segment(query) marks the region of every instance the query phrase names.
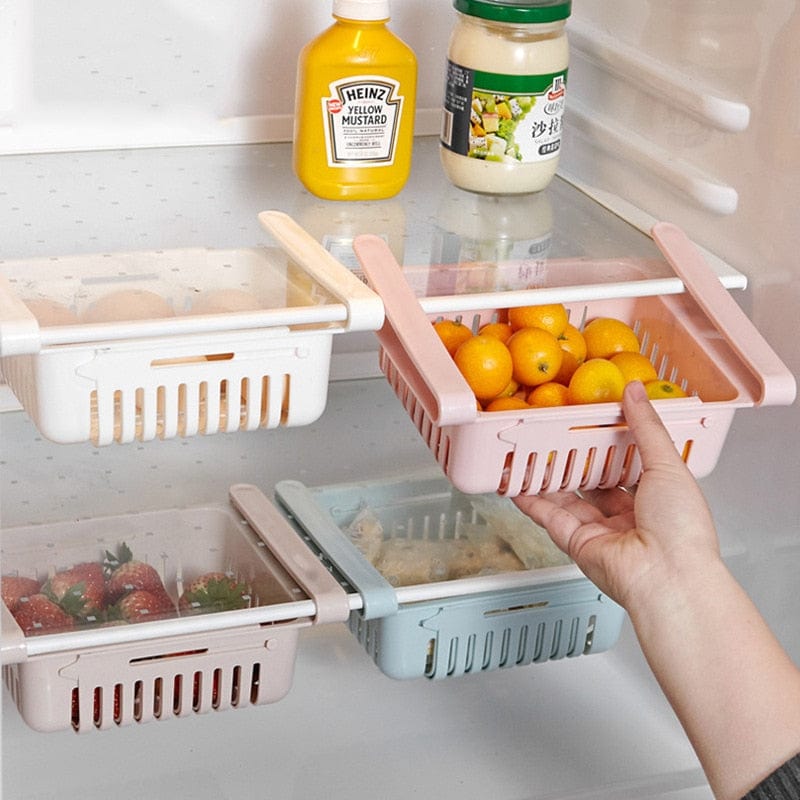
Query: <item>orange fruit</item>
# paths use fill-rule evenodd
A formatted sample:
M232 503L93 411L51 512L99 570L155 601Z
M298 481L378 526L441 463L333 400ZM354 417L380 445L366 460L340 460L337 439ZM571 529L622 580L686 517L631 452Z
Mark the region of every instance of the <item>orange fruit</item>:
M563 352L562 365L555 380L568 386L569 381L577 366L586 359L586 344L583 335L579 329L571 324L567 324L566 328L558 338L558 342Z
M449 354L453 356L455 352L461 344L473 335L471 329L462 323L454 320L444 319L433 323L434 330L442 341Z
M494 399L506 388L512 379L513 367L512 357L506 345L495 337L484 335L474 335L460 345L453 356L455 363L477 398L484 401Z
M636 335L632 328L622 321L614 318L595 318L584 327L583 335L587 348L586 358L610 358L613 354L624 351L639 352L640 344Z
M510 397L516 394L519 389L519 383L512 378L509 382L507 386L499 393L498 397Z
M605 359L594 358L586 361L577 368L570 381L568 389L569 403L578 404L621 401L625 384L625 380L619 368L609 360Z
M530 407L523 399L511 396L503 396L494 399L487 404L484 410L488 412L511 410L520 410L529 409Z
M621 352L612 356L609 360L617 366L622 373L626 383L636 380L646 383L650 381L657 380L658 376L657 372L654 366L647 357L640 353L632 352Z
M532 387L553 380L560 368L563 358L563 353L555 336L547 331L539 328L529 327L517 330L508 341L508 347L513 363L513 376L520 384Z
M567 405L569 401L569 391L566 385L551 381L539 385L532 390L527 396L527 402L530 406L537 407L553 407Z
M494 322L486 324L479 329L479 334L494 336L502 341L506 344L513 332L513 331L510 325L504 322Z
M508 322L515 331L524 328L531 327L543 329L557 337L561 335L568 323L568 314L563 304L557 303L508 308Z
M644 384L648 396L651 400L658 399L664 399L686 397L686 392L676 383L666 380L655 379Z

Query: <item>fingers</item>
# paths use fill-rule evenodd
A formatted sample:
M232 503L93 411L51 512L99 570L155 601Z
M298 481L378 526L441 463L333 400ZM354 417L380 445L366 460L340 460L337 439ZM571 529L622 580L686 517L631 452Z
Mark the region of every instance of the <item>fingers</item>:
M605 521L602 512L575 494L567 491L544 495L520 496L512 499L518 508L545 529L558 547L569 554L570 543L576 530L589 523Z
M644 469L650 469L658 463L683 464L681 459L669 434L648 398L643 384L638 381L632 381L626 385L623 396L623 409L627 423L632 433L639 451Z

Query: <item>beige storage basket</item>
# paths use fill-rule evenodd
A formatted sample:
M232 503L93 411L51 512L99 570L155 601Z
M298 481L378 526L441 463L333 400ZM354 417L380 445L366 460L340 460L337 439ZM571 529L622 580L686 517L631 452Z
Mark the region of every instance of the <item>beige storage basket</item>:
M252 586L251 607L127 624L95 624L64 631L25 636L3 603L2 655L4 680L25 722L38 731L72 730L83 732L274 702L282 698L291 688L299 630L310 625L345 620L349 617L348 596L256 486L238 485L230 489L230 505L168 510L7 529L2 534L3 573L44 580L57 570L100 558L124 540L137 558L156 567L174 603L191 580L208 571L222 571Z

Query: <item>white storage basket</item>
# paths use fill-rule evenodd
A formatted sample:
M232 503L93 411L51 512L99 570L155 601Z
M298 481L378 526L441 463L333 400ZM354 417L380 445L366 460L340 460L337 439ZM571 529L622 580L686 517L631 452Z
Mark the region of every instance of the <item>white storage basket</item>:
M379 328L383 319L382 301L285 214L264 211L259 218L280 246L222 251L198 249L80 256L0 263L0 369L22 405L46 438L62 443L90 441L97 444L311 424L322 414L326 401L333 334Z
M100 559L124 540L137 559L155 566L174 605L190 582L207 572L223 572L250 586L248 607L204 613L176 613L162 619L125 624L100 621L66 630L25 635L3 602L2 648L4 680L24 720L39 732L72 729L82 732L275 702L291 689L299 629L310 625L346 620L349 612L348 596L256 486L238 485L230 488L231 505L168 510L8 529L2 531L2 573L43 581L62 568Z

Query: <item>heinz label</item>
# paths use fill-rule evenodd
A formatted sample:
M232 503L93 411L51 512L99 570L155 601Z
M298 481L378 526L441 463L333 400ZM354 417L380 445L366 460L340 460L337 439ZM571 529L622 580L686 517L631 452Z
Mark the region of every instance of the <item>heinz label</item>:
M330 84L330 96L322 98L322 108L328 164L332 167L344 167L356 165L362 167L391 165L394 160L396 140L402 114L404 97L399 94L399 83L391 78L376 76L357 76L336 81Z

